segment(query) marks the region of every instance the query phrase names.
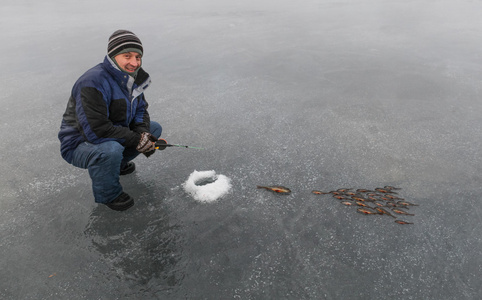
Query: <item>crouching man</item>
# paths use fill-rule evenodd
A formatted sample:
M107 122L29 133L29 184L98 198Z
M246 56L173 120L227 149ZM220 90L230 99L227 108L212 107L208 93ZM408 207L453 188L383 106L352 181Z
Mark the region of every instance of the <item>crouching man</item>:
M134 199L124 192L119 181L119 176L132 173L135 169L135 165L131 160L141 153L149 157L155 150L155 142L161 136L162 128L158 123L151 121L147 110L148 106L144 96L144 92L151 82L149 75L141 67L143 52L142 43L134 33L126 30L117 30L109 37L107 53L103 62L95 66L82 75L74 85L63 118L58 136L61 143L61 155L69 163L77 167L87 169L90 175L95 202L104 204L114 210L126 210L134 205Z

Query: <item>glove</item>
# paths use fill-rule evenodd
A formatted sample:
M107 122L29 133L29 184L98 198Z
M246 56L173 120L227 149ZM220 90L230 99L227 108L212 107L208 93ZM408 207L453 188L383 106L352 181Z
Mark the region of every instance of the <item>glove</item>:
M167 147L165 146L161 146L167 144L167 141L165 139L161 139L161 138L155 141L155 148L154 150L148 152L142 153L147 157L148 157L152 155L155 151L155 149L161 150L163 150Z
M144 154L146 158L150 157L151 155L155 153L156 150L154 150L156 149L152 150L148 152L143 153L143 156Z
M153 143L157 140L154 136L147 132L143 132L142 134L141 132L141 137L139 142L136 148L136 150L142 153L145 153L155 150L155 143Z

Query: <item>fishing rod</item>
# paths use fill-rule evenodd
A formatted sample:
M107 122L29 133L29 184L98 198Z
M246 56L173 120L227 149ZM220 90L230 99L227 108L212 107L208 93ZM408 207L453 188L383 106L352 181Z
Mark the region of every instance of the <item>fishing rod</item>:
M167 141L163 139L160 139L155 142L155 149L162 150L163 150L167 147L177 147L184 148L195 149L204 150L204 148L188 146L175 144L167 144Z

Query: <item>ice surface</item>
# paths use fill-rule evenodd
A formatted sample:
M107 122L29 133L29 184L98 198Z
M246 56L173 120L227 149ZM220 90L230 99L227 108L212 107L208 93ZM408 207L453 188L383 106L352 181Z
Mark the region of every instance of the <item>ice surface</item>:
M207 171L199 171L195 170L189 177L183 185L184 190L191 195L194 199L198 201L207 203L215 201L227 194L231 188L231 184L230 180L227 176L220 174L216 174L215 170Z
M2 61L0 104L2 114L0 140L0 299L482 299L482 207L479 200L482 193L482 38L482 1L470 0L343 0L283 0L47 1L2 1L0 16ZM163 137L178 144L203 146L204 152L172 147L135 160L137 171L120 179L125 191L135 199L135 206L122 213L94 203L88 171L75 168L61 159L57 134L72 86L79 76L104 58L109 34L120 28L134 31L144 44L143 66L153 79L146 93L151 118L163 125ZM331 197L311 194L311 190L382 187L386 185L399 186L405 199L418 204L410 226L402 226L387 218L360 215ZM214 170L231 178L231 192L208 205L194 200L181 186L194 170ZM293 193L283 196L255 189L264 184L288 186Z

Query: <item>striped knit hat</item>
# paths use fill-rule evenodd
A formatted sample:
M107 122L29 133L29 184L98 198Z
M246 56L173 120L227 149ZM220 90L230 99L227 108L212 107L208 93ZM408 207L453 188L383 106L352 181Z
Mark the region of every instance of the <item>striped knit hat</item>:
M143 49L142 44L139 38L135 34L130 31L126 30L116 30L110 37L108 43L108 57L112 58L119 54L127 52L136 52L143 55Z

